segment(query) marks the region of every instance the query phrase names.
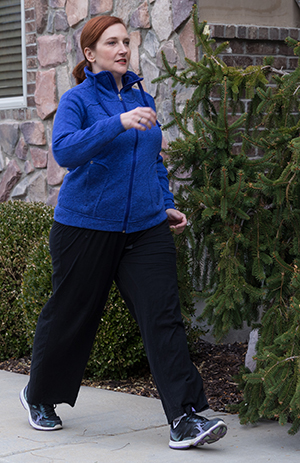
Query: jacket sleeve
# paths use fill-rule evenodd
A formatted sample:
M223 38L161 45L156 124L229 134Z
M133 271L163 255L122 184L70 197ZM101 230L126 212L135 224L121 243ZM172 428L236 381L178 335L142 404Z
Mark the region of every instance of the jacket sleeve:
M84 128L84 124L86 116L85 112L85 108L78 97L71 92L66 92L62 97L59 104L54 122L52 138L52 148L54 157L60 166L70 168L75 168L87 162L98 154L104 146L111 142L116 137L125 131L120 119L120 114L115 115L106 119L100 120L95 123L90 127Z
M172 208L175 209L173 193L170 191L169 186L168 172L163 163L163 159L161 155L159 153L157 160L157 170L158 176L163 193L164 198L165 208L166 209Z
M175 209L174 198L173 194L170 190L169 186L168 171L164 165L162 156L158 153L157 160L157 172L160 184L162 189L164 200L165 205L165 209L171 208ZM155 111L156 111L155 103L153 97L147 93L145 93L148 102L150 107ZM156 123L160 126L158 122Z

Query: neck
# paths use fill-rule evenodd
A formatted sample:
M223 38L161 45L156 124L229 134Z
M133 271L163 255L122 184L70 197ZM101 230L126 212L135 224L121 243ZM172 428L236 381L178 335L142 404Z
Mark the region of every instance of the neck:
M122 83L122 78L116 79L115 77L116 84L119 91L121 90L123 86Z

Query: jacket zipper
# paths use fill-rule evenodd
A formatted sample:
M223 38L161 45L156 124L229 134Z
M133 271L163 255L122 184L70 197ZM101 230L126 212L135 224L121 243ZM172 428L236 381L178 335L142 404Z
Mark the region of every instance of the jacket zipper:
M129 188L127 202L125 215L122 229L122 233L126 233L127 224L129 216L130 211L130 207L132 195L133 185L134 174L136 165L137 155L138 132L136 129L136 136L133 154L132 165L130 177ZM118 97L123 106L126 112L127 108L119 91L118 93Z
M133 185L133 181L136 163L137 157L137 150L138 136L138 132L136 129L136 136L133 154L132 166L131 171L128 196L126 211L123 226L123 233L126 233L126 229L130 210L130 206L131 202Z

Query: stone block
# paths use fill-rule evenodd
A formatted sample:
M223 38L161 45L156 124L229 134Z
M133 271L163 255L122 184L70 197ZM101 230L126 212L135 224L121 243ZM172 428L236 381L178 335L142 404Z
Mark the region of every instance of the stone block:
M64 35L46 35L38 38L38 61L42 67L52 66L56 66L62 63L66 62L67 58L66 53L66 43Z
M231 39L231 38L235 38L236 36L236 26L234 25L226 25L225 28L225 37Z
M66 0L49 0L49 6L53 8L64 8L65 6Z
M86 18L87 18L88 12L88 0L67 0L65 10L67 15L68 21L68 22L71 27L77 24L82 20Z
M90 0L90 11L91 15L96 15L111 12L113 9L113 0Z
M114 15L121 18L124 22L127 28L128 24L129 26L129 21L132 13L133 7L133 0L124 0L115 2L114 1L115 5Z
M277 28L270 28L270 39L273 40L278 40L279 38L279 29Z
M244 26L238 26L237 29L237 37L240 39L245 39L247 34L247 28Z
M191 19L190 21L188 21L181 33L179 37L179 39L185 54L185 57L190 59L191 60L196 61L197 53L197 51L195 45L195 36L194 32L193 23Z
M294 29L290 29L289 32L289 36L294 39L297 40L299 40L299 31L300 33L299 29L292 28Z
M289 35L289 30L284 28L280 28L280 40L285 40Z
M290 58L289 57L288 62L287 70L291 71L295 70L298 66L298 58Z
M225 36L225 27L224 25L220 25L216 24L216 25L211 26L211 36L214 38L224 38Z
M47 198L47 189L46 176L44 172L40 171L32 176L28 177L27 198L29 202L45 202Z
M255 329L250 332L248 347L245 359L245 366L253 373L256 367L256 362L253 358L256 354L256 345L259 337L257 328Z
M151 29L147 34L144 41L144 45L143 43L144 48L152 58L154 58L158 52L159 46L160 45L158 40L155 34Z
M47 167L48 151L45 150L37 147L31 147L30 151L31 155L32 162L34 167L37 168L43 168Z
M173 30L172 20L170 6L168 1L162 0L156 0L152 10L152 26L160 41L168 40Z
M31 33L33 34L26 34L26 45L31 45L36 44L36 33Z
M58 100L60 100L61 96L69 89L71 88L70 77L69 72L67 67L61 66L56 69L56 81L58 97Z
M55 12L51 10L48 16L47 29L46 29L48 34L53 34L54 32L54 24Z
M11 194L11 198L16 200L17 199L22 199L26 196L27 192L28 185L29 181L27 176L23 180L16 185Z
M0 171L1 173L4 169L5 165L5 161L1 151L1 147L0 149Z
M22 160L27 160L28 146L25 142L23 137L21 137L16 147L15 154L18 158Z
M28 121L21 124L21 131L23 134L26 143L36 145L44 145L46 144L46 140L44 126L42 122L36 121Z
M34 95L36 106L37 112L40 118L44 120L55 112L57 108L56 89L55 73L55 69L51 69L47 71L37 72L36 85L36 90Z
M82 30L82 28L76 30L73 35L73 43L70 43L71 48L70 53L72 50L74 46L76 59L76 64L83 60L84 58L84 56L81 49L80 42L80 37Z
M269 36L269 28L265 27L259 27L259 39L262 40L268 40Z
M35 4L34 3L35 0L24 0L24 7L25 9L34 8Z
M178 61L179 57L174 45L174 41L170 39L170 41L164 43L159 50L157 54L157 58L156 63L158 67L164 69L161 52L162 53L163 51L165 55L168 62L171 66L178 65Z
M0 181L0 202L3 202L8 200L11 191L14 187L18 181L22 174L22 172L15 159L9 162L9 163Z
M36 29L39 34L42 34L45 30L47 23L48 2L48 0L35 0L35 11Z
M287 68L287 58L283 57L275 57L273 65L275 68L280 69L286 70Z
M230 43L228 47L225 51L225 53L242 54L244 53L244 41L233 39L234 40L230 40Z
M0 145L5 153L9 155L13 154L17 143L19 138L19 127L17 123L1 123L0 126Z
M246 55L276 55L277 53L277 45L272 42L252 41L254 42L248 42L246 45Z
M250 26L248 29L248 39L252 40L256 40L258 37L258 27L254 26Z
M136 74L140 74L139 59L139 47L141 43L141 35L139 31L134 31L130 33L130 41L131 55L130 64L132 69Z
M175 30L188 18L191 12L193 5L196 3L195 0L172 0L172 6L173 22L173 26Z
M141 57L141 62L142 74L144 77L144 84L147 91L149 93L154 97L156 96L157 90L157 84L153 83L151 81L159 76L159 70L151 60L150 61L144 53Z
M60 185L62 182L65 175L66 171L65 169L58 165L53 156L52 150L50 145L50 147L48 155L47 176L47 180L49 185L53 186Z
M36 87L35 83L28 83L27 86L27 95L33 95L35 91Z
M59 188L50 188L49 191L48 197L46 201L46 205L47 205L55 207L57 205L57 201L59 192Z
M145 29L150 28L150 19L149 14L148 5L147 1L144 1L133 13L130 20L130 26L134 28L141 28Z
M35 170L33 166L29 160L26 160L24 164L24 171L27 175L31 173Z
M54 27L56 31L67 31L69 28L69 26L66 14L64 11L59 11L55 14L54 23Z

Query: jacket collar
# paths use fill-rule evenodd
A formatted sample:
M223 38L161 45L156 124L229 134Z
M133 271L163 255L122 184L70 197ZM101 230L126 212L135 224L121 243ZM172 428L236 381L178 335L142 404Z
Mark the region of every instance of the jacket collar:
M110 71L102 71L96 74L92 73L86 66L84 70L88 81L89 81L100 90L101 87L108 91L114 90L117 94L119 93L114 77ZM133 85L142 81L143 79L138 76L132 71L128 71L123 75L122 80L123 86L122 91L130 90Z

